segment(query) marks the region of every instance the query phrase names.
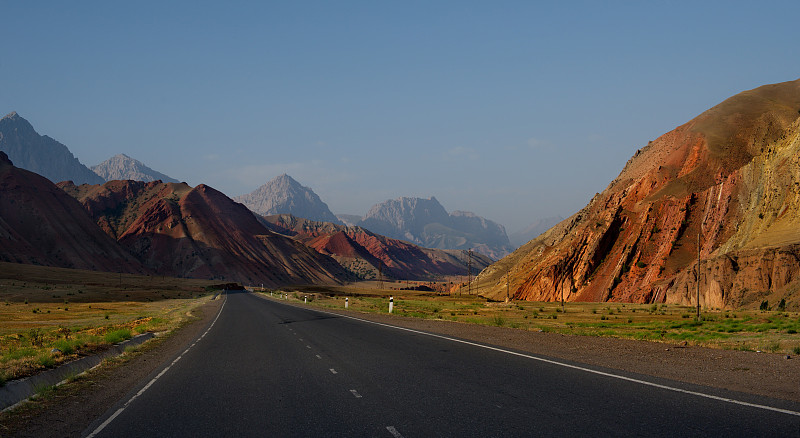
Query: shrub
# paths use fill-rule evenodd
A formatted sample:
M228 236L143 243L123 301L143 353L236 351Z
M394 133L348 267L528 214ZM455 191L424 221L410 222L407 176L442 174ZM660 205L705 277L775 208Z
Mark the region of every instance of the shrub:
M784 311L786 306L786 300L782 298L778 305L778 309L781 311Z
M769 309L769 305L768 300L763 300L760 305L759 310L764 311L768 311Z
M648 265L641 261L638 261L636 264L637 267L640 268L644 268Z
M492 324L496 326L501 327L505 325L505 321L503 317L498 315L499 316L495 316L492 321Z

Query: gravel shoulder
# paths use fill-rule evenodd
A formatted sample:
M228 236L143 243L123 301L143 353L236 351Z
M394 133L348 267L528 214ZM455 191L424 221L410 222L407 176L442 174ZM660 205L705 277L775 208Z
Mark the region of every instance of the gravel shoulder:
M205 330L219 311L224 299L215 299L192 311L190 321L167 336L158 337L144 344L140 350L132 354L125 361L116 360L90 371L71 383L59 387L46 397L24 404L10 413L0 413L0 437L78 437L93 421L125 396L141 381L179 354Z

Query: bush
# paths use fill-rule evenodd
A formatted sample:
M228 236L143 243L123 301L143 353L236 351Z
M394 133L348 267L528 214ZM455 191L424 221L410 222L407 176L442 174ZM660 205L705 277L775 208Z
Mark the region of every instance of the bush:
M782 298L778 305L778 309L781 311L784 311L786 306L786 300Z
M641 261L638 261L636 264L637 267L640 268L644 268L648 265Z
M767 311L770 310L768 300L763 300L760 305L759 310L763 311Z
M505 325L505 321L503 317L501 316L495 316L492 321L492 324L496 326L501 327Z

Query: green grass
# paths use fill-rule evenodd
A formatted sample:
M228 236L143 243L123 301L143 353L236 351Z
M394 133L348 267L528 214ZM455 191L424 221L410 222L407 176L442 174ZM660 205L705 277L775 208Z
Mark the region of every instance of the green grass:
M111 331L105 334L104 339L106 343L115 344L131 338L132 337L130 329L121 329L117 330Z

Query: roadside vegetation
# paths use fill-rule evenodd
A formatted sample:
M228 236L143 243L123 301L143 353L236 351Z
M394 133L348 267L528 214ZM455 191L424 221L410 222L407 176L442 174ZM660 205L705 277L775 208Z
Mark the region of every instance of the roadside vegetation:
M451 321L528 330L587 336L601 336L731 349L800 355L800 313L784 311L776 302L776 311L763 304L759 308L735 310L702 309L701 320L695 321L696 307L660 304L599 303L566 303L562 309L561 303L513 301L509 303L488 301L476 296L441 295L408 291L379 291L357 287L332 289L327 291L316 290L282 292L272 291L272 295L277 298L279 293L287 293L289 300L302 303L307 296L309 305L339 309L344 308L345 298L349 298L349 310L374 313L388 313L388 295L394 294L394 315L400 316Z
M215 297L211 281L168 278L74 270L5 263L0 263L0 387L8 380L24 377L82 356L95 353L141 333L150 332L169 332L187 321L190 310Z

